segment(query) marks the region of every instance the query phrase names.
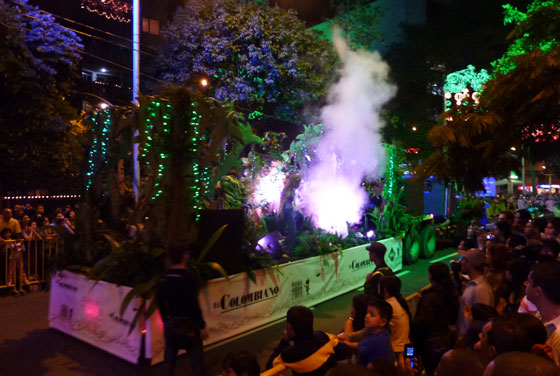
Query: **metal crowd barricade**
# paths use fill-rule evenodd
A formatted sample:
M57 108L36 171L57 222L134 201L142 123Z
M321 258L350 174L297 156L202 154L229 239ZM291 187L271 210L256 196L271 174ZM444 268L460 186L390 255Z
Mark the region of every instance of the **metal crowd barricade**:
M431 286L431 284L424 287L417 292L408 296L405 298L409 306L412 317L415 315L418 305L420 299L422 295L422 292ZM287 369L284 365L279 365L272 368L261 373L260 376L286 376L291 374L291 371Z
M27 241L6 240L0 240L0 290L10 289L16 292L25 292L24 286L30 286L40 284L49 280L49 269L48 264L50 259L54 256L58 255L59 249L59 240L55 237L48 237L44 239Z

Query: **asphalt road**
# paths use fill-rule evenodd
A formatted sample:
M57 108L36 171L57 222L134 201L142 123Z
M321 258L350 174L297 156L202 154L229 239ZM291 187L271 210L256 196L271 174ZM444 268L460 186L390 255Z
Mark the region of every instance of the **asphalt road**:
M0 297L0 376L19 376L54 375L58 376L95 375L111 376L115 375L159 375L161 366L134 365L56 330L48 328L48 292L36 292L22 297ZM229 352L239 349L250 349L258 356L262 367L283 333L285 321L280 321L255 330L245 335L208 347L205 352L205 365L208 376L219 375L221 361ZM349 314L352 297L359 291L354 291L333 299L314 307L315 328L337 334L342 328ZM441 261L448 262L457 251L453 249L446 249L437 252L433 260L420 260L417 264L405 267L399 275L403 282L403 295L408 296L428 284L427 271L430 262ZM187 357L183 356L178 361L176 375L191 375Z

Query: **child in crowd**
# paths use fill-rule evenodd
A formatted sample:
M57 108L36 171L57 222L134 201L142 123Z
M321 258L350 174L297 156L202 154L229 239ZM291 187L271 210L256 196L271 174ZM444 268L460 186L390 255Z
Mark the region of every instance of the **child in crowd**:
M404 371L405 370L404 357L404 348L406 344L410 342L409 338L411 317L408 304L401 293L402 282L397 276L385 276L380 280L379 285L380 294L392 308L393 314L389 324L392 345L399 368Z
M365 326L363 330L347 335L341 333L340 338L352 342L358 342L358 352L359 356L358 363L363 366L367 366L377 358L382 358L394 362L394 357L389 328L389 324L392 318L393 310L390 304L378 298L370 298L367 305L367 310L365 318Z

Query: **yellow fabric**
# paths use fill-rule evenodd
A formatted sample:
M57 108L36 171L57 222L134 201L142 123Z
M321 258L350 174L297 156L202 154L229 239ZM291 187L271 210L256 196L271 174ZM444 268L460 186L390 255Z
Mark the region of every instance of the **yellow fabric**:
M273 362L273 366L278 366L276 365L282 364L296 372L301 373L308 373L313 371L317 369L323 365L328 359L331 355L335 353L334 349L338 344L338 338L335 336L327 333L330 339L330 341L325 344L314 353L308 357L301 360L297 362L291 363L284 362L281 355L275 358Z

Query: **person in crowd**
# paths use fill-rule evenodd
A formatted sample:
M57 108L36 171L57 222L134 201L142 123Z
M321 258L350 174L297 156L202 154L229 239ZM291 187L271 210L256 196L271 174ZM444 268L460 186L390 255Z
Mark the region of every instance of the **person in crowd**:
M25 248L22 242L15 239L14 240L12 231L7 227L0 231L0 237L2 241L0 244L2 251L7 253L8 260L8 266L7 285L17 286L16 279L20 276L16 269L21 270L21 282L26 285L29 284L25 270L23 267L23 255L25 251ZM24 289L17 289L13 290L15 294L25 293Z
M537 260L539 262L543 262L556 261L560 252L560 244L554 239L547 238L549 239L543 239L542 244L539 250L538 249Z
M529 204L524 195L520 195L518 198L517 202L517 206L519 210L525 210L529 208Z
M541 233L538 226L535 222L536 221L529 221L525 226L523 232L527 239L529 245L529 242L534 241L540 242L541 240Z
M503 221L509 224L510 226L511 227L514 223L514 215L512 211L506 210L500 213L497 218L497 222Z
M337 365L338 361L348 359L352 356L352 351L349 346L339 340L336 336L328 334L322 331L314 331L313 326L313 313L309 308L302 306L294 306L289 309L287 313L287 321L283 336L279 344L274 350L267 363L267 369L281 364L292 370L295 375L307 375L312 376L319 375L323 375L330 369Z
M495 317L484 326L477 348L490 360L503 353L513 351L531 352L536 345L544 345L547 339L546 329L540 320L530 314L520 313L508 313L503 315Z
M555 206L556 204L556 200L555 200L553 195L548 195L545 197L544 206L544 207L548 213L554 213Z
M288 253L292 254L295 243L297 232L294 209L296 191L301 182L300 176L296 174L291 174L286 180L284 187L281 194L281 198L279 210L279 222L281 225L282 232L286 234L285 246Z
M473 348L478 341L481 333L488 321L499 315L495 308L485 304L477 303L473 305L465 307L465 315L468 325L466 333L456 344L456 348Z
M6 228L10 229L11 233L14 237L18 237L21 233L21 229L20 224L16 219L12 217L12 210L6 207L3 211L2 217L0 217L0 231Z
M555 240L560 234L560 218L556 217L549 218L543 234L543 239L553 239Z
M20 222L20 226L22 233L26 231L28 228L30 224L31 219L30 219L29 215L25 214L23 214L21 219Z
M196 278L187 268L190 256L183 246L169 246L167 250L170 266L165 272L157 287L156 300L164 325L164 338L165 342L164 359L162 374L168 376L174 374L177 356L179 349L186 349L191 359L192 375L199 376L204 376L203 361L203 348L202 341L208 338L208 333L198 299L198 284Z
M392 270L387 265L385 261L385 254L387 250L385 246L379 242L373 242L365 248L369 253L369 258L375 265L375 270L366 276L366 281L364 285L364 293L367 295L381 298L378 285L381 278L385 276L393 276L394 274Z
M359 331L363 329L365 325L365 316L367 312L368 296L364 294L358 294L353 297L350 316L347 320L344 327L344 333L348 335L348 334Z
M541 239L543 238L545 230L548 224L548 219L544 217L535 217L533 221L536 226L537 226L539 230L539 234L541 235Z
M42 224L45 216L45 210L44 205L40 204L37 207L35 215L35 219L37 222Z
M38 252L39 248L36 242L43 239L37 226L37 222L33 220L27 228L27 229L22 232L23 238L26 243L27 250L29 253L29 274L28 279L33 280L37 278L39 272L40 266L43 262L41 256Z
M260 367L257 359L255 355L246 350L239 350L230 353L226 356L222 363L222 370L221 376L260 376Z
M463 291L460 308L458 313L457 328L459 337L463 337L466 333L468 327L468 323L465 317L465 307L480 303L494 307L494 298L492 288L486 280L484 276L484 267L487 262L485 253L476 249L472 249L468 251L458 251L463 258L461 264L461 269L462 273L468 275L469 279Z
M382 358L392 362L395 360L389 329L389 324L393 314L391 305L380 298L370 297L368 304L367 313L365 319L365 327L362 331L350 334L349 336L344 335L340 336L343 340L351 342L358 342L358 352L359 354L358 363L363 366L367 366L378 358Z
M526 291L527 297L536 307L545 326L548 337L548 341L551 346L553 359L557 365L560 365L560 264L557 262L544 262L535 264L527 280Z
M495 225L495 230L494 230L496 238L493 242L498 242L504 244L508 241L509 238L512 234L512 230L511 226L508 221L507 221L501 220L503 221L498 221Z
M422 292L411 327L411 332L410 336L417 349L426 371L429 376L433 375L440 359L444 352L452 348L455 343L455 333L450 329L450 325L455 325L459 303L459 296L451 278L449 267L440 261L430 265L428 269L428 276L431 286Z
M462 240L457 248L467 250L473 248L479 248L479 241L478 239L482 232L480 227L478 225L477 221L473 220L467 229L467 235L466 239Z
M30 218L35 218L36 212L36 211L30 203L26 203L24 207L24 210L25 214L29 215Z
M525 352L517 352L513 351L502 354L488 364L483 376L560 376L560 369L551 361L545 357Z
M62 228L71 234L74 234L74 232L70 227L66 219L63 215L62 212L58 212L55 217L55 219L51 226L58 226Z
M513 252L517 249L517 250L527 246L528 242L527 238L524 234L520 233L512 233L512 234L508 239L505 244L511 254Z
M531 222L532 217L531 213L525 208L520 208L514 215L514 221L513 226L512 226L515 231L523 233L526 225L530 220Z
M405 370L404 357L404 346L410 342L409 337L411 316L408 304L401 293L402 282L397 276L385 276L379 280L379 291L384 300L391 305L393 314L389 324L392 345L399 368L403 371Z
M24 240L28 242L36 240L40 240L43 238L42 237L38 228L37 224L38 223L34 220L30 222L30 224L22 233Z
M52 237L56 237L56 233L52 228L48 217L43 217L42 226L40 230L40 235L41 235L43 239L51 238Z
M470 349L454 349L445 353L441 359L435 372L435 376L483 376L486 367L489 361L481 354Z
M510 253L508 248L503 244L493 243L487 248L486 252L488 267L485 273L485 277L492 288L495 300L497 302L500 298L504 298L507 292L507 284L505 275Z
M13 216L15 220L21 221L22 218L24 213L24 209L23 205L16 204L13 208Z
M504 297L499 297L496 308L499 313L509 312L512 313L518 312L522 300L525 295L525 282L527 279L531 269L530 263L525 258L516 258L507 263L505 276L506 284L506 293Z
M71 210L69 213L68 217L67 218L66 217L68 226L70 227L72 231L75 231L76 229L76 214L75 210Z

